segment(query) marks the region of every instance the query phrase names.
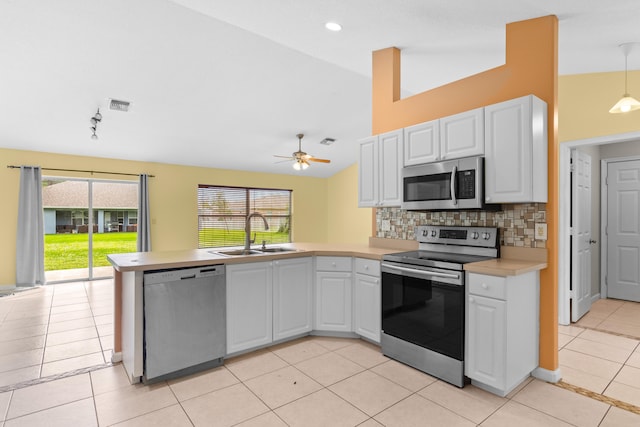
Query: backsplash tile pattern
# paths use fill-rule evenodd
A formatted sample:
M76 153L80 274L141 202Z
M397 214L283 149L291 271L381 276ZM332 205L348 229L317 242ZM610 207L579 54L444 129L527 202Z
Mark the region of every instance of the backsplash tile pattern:
M408 211L397 208L376 208L376 237L411 240L415 239L415 227L422 225L499 227L501 246L512 246L534 248L545 248L546 241L534 240L535 223L546 223L546 203L530 203L528 204L510 204L502 205L502 210L496 211ZM382 231L382 220L388 220L391 226L389 231Z

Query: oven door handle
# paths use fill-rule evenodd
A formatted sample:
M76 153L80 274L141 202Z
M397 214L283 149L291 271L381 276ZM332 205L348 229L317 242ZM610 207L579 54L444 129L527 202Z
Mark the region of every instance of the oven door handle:
M410 273L414 273L426 276L438 277L445 278L459 279L460 278L459 274L444 273L440 272L432 271L428 271L397 266L393 265L385 264L383 262L382 266L391 269Z
M457 170L457 166L453 166L453 168L451 174L450 187L452 202L453 205L457 205L457 200L455 192L456 188Z

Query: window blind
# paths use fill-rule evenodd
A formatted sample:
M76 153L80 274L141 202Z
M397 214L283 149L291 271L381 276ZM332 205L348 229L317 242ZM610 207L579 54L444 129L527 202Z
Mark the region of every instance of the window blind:
M247 216L251 213L258 212L265 216L269 225L269 230L265 230L264 223L258 216L251 219L252 241L255 233L255 244L262 244L263 240L266 244L286 243L291 242L291 205L292 191L290 190L219 186L200 184L198 188L198 248L234 246L243 246L245 239L245 224Z

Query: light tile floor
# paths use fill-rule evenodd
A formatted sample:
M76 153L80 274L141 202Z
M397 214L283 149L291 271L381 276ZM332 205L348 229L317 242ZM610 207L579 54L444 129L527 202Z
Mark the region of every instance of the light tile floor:
M569 326L559 326L559 362L564 382L640 407L640 304L610 299L601 299L594 303L591 310L578 322Z
M153 425L176 426L430 426L640 426L640 415L635 414L538 380L530 380L504 399L472 386L459 389L381 355L376 347L357 339L309 337L227 360L223 366L184 378L151 385L129 385L121 364L16 390L0 393L0 426L149 426Z
M319 337L309 337L226 360L224 366L185 378L151 385L130 385L120 364L56 379L50 376L41 383L0 392L0 427L27 426L145 426L149 425L196 426L369 426L570 426L640 426L640 415L538 380L530 380L504 399L470 386L459 389L383 356L377 347L360 340ZM37 378L93 364L90 355L101 355L94 361L103 364L109 358L112 338L112 282L96 281L41 288L0 299L0 378L5 381ZM640 351L637 340L572 326L560 328L561 362L566 381L605 385L598 391L633 404L640 382Z
M104 365L110 361L113 344L113 280L100 280L89 282L77 282L36 288L0 298L0 390L7 386L62 374L67 372L98 365Z

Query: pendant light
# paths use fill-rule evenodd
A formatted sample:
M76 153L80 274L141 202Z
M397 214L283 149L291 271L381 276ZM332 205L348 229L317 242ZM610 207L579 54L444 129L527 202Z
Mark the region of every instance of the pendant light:
M625 91L623 96L609 111L609 113L624 113L640 109L640 102L634 98L629 95L628 90L628 67L627 65L628 55L632 47L639 43L625 43L618 46L622 49L625 56Z

